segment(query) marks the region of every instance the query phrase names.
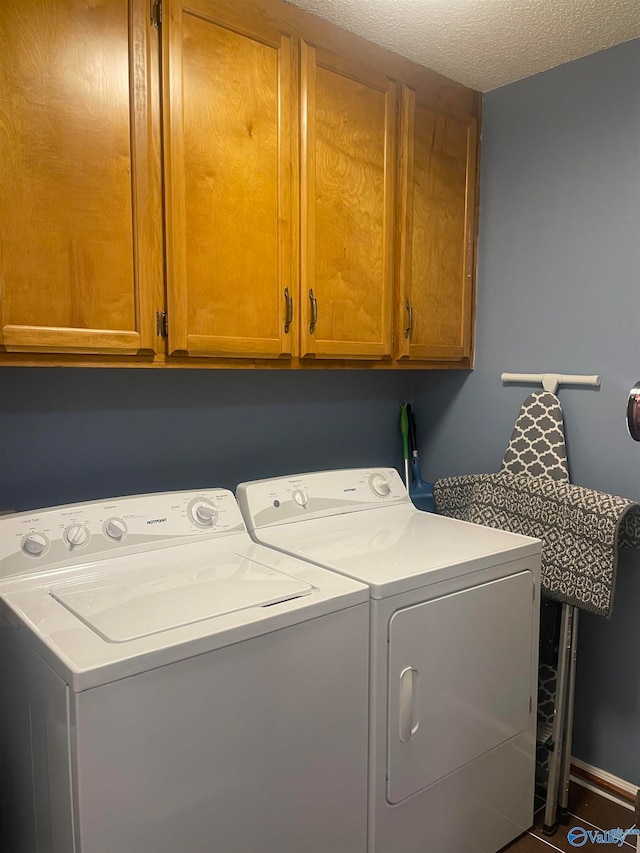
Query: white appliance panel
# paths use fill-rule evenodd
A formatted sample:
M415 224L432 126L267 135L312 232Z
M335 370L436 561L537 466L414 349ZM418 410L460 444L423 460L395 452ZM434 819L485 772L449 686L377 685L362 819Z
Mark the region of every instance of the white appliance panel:
M307 473L240 484L237 490L237 500L249 530L277 525L294 523L315 518L323 518L396 505L412 507L406 488L395 469L387 468L372 469L352 469Z
M69 710L67 686L28 645L0 613L0 672L4 681L0 695L0 849L5 853L53 853L74 851L68 718Z
M530 722L534 576L527 571L395 611L389 623L389 697L387 799L392 805L400 802L525 730Z
M528 692L535 698L525 731L504 742L397 804L390 804L387 797L389 700L391 689L389 666L389 625L394 613L423 601L444 598L467 588L469 579L462 577L438 583L417 595L411 592L371 602L370 659L371 663L369 773L369 853L460 853L467 850L494 853L531 826L533 815L535 753L537 668L533 668ZM477 586L529 570L537 582L540 558L531 557L484 570L473 577ZM533 660L537 654L537 602L531 602L536 616L530 652ZM437 647L442 667L447 665L446 649Z
M227 534L235 534L246 530L237 502L227 489L209 489L197 492L187 491L132 496L79 504L73 504L12 514L2 517L0 544L0 579L39 573L59 567L67 568L125 554L142 553L185 542L218 539Z
M253 536L258 542L369 584L371 598L377 599L430 585L445 579L470 574L488 567L537 553L540 547L537 540L417 510L412 504L353 514L302 521L294 525L271 526L254 529Z
M401 481L393 469L361 469L312 473L239 485L236 495L254 541L368 584L370 595L370 649L368 853L495 853L530 826L533 818L539 601L540 541L419 511L400 495Z
M366 853L369 595L366 586L250 541L233 495L225 489L138 496L0 517L0 668L6 680L0 696L0 848L16 853L205 853L214 847L228 853L282 853L288 851Z
M0 586L0 609L58 674L76 690L82 690L231 643L237 642L368 600L368 588L334 574L252 542L245 530L231 534L209 535L206 541L190 541L141 552L124 548L115 556L80 565L61 566L9 577ZM130 596L131 578L137 578L149 592L165 590L160 597L168 621L164 630L155 630L161 625L154 606L146 607L144 596L135 601L133 611L120 610L128 619L127 633L132 638L113 643L89 626L92 615L87 608L86 621L51 595L51 590L78 590L79 599L85 586L109 590L104 599L117 597L121 590ZM193 593L202 584L210 585L210 568L220 564L222 576L233 566L261 566L275 572L267 582L274 588L268 593L251 591L254 584L221 579L221 586L232 586L234 597L246 588L249 606L233 609L240 601L215 602ZM187 586L181 601L172 598L169 589ZM104 634L121 630L114 619L113 627L103 626ZM244 579L248 573L235 573ZM289 595L296 589L303 594Z
M193 623L249 608L262 607L308 595L314 590L310 584L258 563L242 555L230 553L211 561L206 560L196 569L179 564L173 572L158 575L146 569L134 570L116 579L109 576L97 580L73 582L53 587L48 594L108 642L122 643Z
M75 842L80 853L309 853L366 853L366 821L368 608L365 604L77 694L73 697L72 726L78 812Z

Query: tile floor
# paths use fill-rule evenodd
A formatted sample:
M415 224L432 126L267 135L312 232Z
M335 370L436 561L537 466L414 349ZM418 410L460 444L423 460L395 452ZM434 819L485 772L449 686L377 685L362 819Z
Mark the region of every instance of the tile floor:
M561 824L554 835L550 836L543 835L541 830L544 812L544 804L536 813L535 823L531 830L521 836L501 851L501 853L550 853L555 850L565 853L579 849L588 850L622 850L630 853L636 850L636 835L628 835L623 845L619 842L604 844L581 836L579 845L570 843L567 836L572 828L580 827L588 831L602 831L618 828L626 829L635 828L635 813L631 807L626 808L572 782L569 799L569 822L565 825Z

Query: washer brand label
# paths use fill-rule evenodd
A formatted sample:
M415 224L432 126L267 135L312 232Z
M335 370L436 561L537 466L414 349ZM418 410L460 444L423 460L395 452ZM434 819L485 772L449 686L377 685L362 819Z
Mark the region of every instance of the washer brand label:
M166 517L164 518L160 518L152 519L147 521L147 525L157 524L162 523L166 523L167 519Z
M347 488L343 490L346 493L351 492L355 492L356 490L355 486L350 488Z

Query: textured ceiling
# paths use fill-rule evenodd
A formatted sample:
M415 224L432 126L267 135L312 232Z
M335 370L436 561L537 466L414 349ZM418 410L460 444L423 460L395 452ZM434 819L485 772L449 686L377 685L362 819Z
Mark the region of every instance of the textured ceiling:
M572 60L640 36L640 0L288 0L293 4L411 59L454 80L480 91L487 91Z

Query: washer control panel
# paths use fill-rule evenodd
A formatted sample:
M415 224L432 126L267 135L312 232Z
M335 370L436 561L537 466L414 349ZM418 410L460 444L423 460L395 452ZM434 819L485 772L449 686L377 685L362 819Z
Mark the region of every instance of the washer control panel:
M241 513L233 494L223 489L208 490L149 494L81 504L68 505L35 511L0 516L0 577L59 566L91 561L127 552L175 544L192 539L245 531Z
M244 483L238 486L237 497L249 530L311 517L324 517L352 511L375 508L381 505L411 503L404 484L396 470L389 468L373 469L352 469L318 472Z

